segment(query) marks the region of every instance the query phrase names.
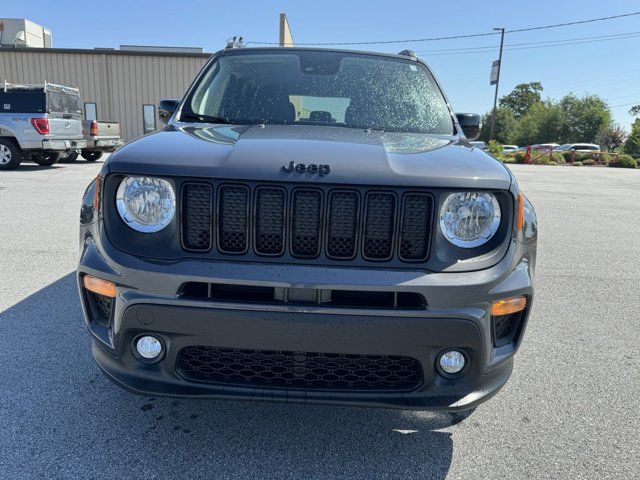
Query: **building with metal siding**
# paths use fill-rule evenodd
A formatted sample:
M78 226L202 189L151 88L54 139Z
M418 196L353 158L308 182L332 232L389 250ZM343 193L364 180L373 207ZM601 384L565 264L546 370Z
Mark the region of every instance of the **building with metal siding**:
M161 98L180 98L211 54L206 53L139 51L100 49L92 50L37 48L0 48L0 81L6 80L11 83L41 83L47 81L79 88L87 109L91 113L95 107L97 120L120 121L123 140L129 140L148 132L145 128L144 111L153 116L153 125L149 116L146 120L147 126L157 128L157 118L155 107Z

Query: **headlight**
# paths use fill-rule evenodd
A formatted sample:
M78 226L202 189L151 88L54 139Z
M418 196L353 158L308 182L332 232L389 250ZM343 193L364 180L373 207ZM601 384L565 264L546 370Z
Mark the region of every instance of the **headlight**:
M460 192L447 195L440 212L440 225L442 232L449 242L461 248L472 248L480 246L489 241L495 234L500 224L501 212L499 204L495 196L489 193L471 192Z
M133 229L145 233L151 233L160 231L169 224L175 213L175 193L170 183L162 179L150 177L126 177L119 186L116 197L117 209L124 222Z

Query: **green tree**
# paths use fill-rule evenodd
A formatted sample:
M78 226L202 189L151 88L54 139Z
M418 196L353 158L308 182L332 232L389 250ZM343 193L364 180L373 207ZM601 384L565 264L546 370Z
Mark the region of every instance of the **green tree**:
M541 101L541 95L543 88L540 82L530 82L516 85L516 87L507 95L500 98L499 103L500 107L508 108L512 110L516 119L519 119L527 113L533 106Z
M515 138L518 145L529 145L543 143L559 142L560 135L564 127L564 115L560 108L551 99L534 105L519 121Z
M563 116L563 126L559 136L562 143L585 142L593 142L600 130L612 124L611 113L607 103L601 98L596 95L586 95L580 98L572 94L569 94L562 98L558 104Z
M640 117L633 122L631 132L623 146L624 153L631 155L640 155Z
M507 108L498 108L496 111L496 120L494 128L494 140L496 140L502 144L510 144L514 142L517 126L517 122L511 109ZM486 113L483 118L483 124L479 139L488 143L491 121L491 113Z
M640 104L634 106L629 110L629 114L632 116L636 117L640 117Z

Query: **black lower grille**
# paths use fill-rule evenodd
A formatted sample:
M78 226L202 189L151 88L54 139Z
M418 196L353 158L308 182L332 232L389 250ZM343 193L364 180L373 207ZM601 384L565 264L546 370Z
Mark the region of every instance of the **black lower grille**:
M323 353L238 349L200 346L191 346L181 350L178 357L177 370L185 379L211 383L256 387L291 388L326 390L408 391L416 388L422 383L422 370L419 362L413 358L401 356Z

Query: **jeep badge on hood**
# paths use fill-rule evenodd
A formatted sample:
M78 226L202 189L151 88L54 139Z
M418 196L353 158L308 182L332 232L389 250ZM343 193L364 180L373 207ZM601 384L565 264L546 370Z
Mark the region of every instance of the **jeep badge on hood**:
M295 171L301 174L307 172L310 174L317 174L321 177L329 174L331 169L330 165L326 164L312 164L306 165L301 163L297 164L292 160L288 165L283 165L281 170L287 173L292 173Z

